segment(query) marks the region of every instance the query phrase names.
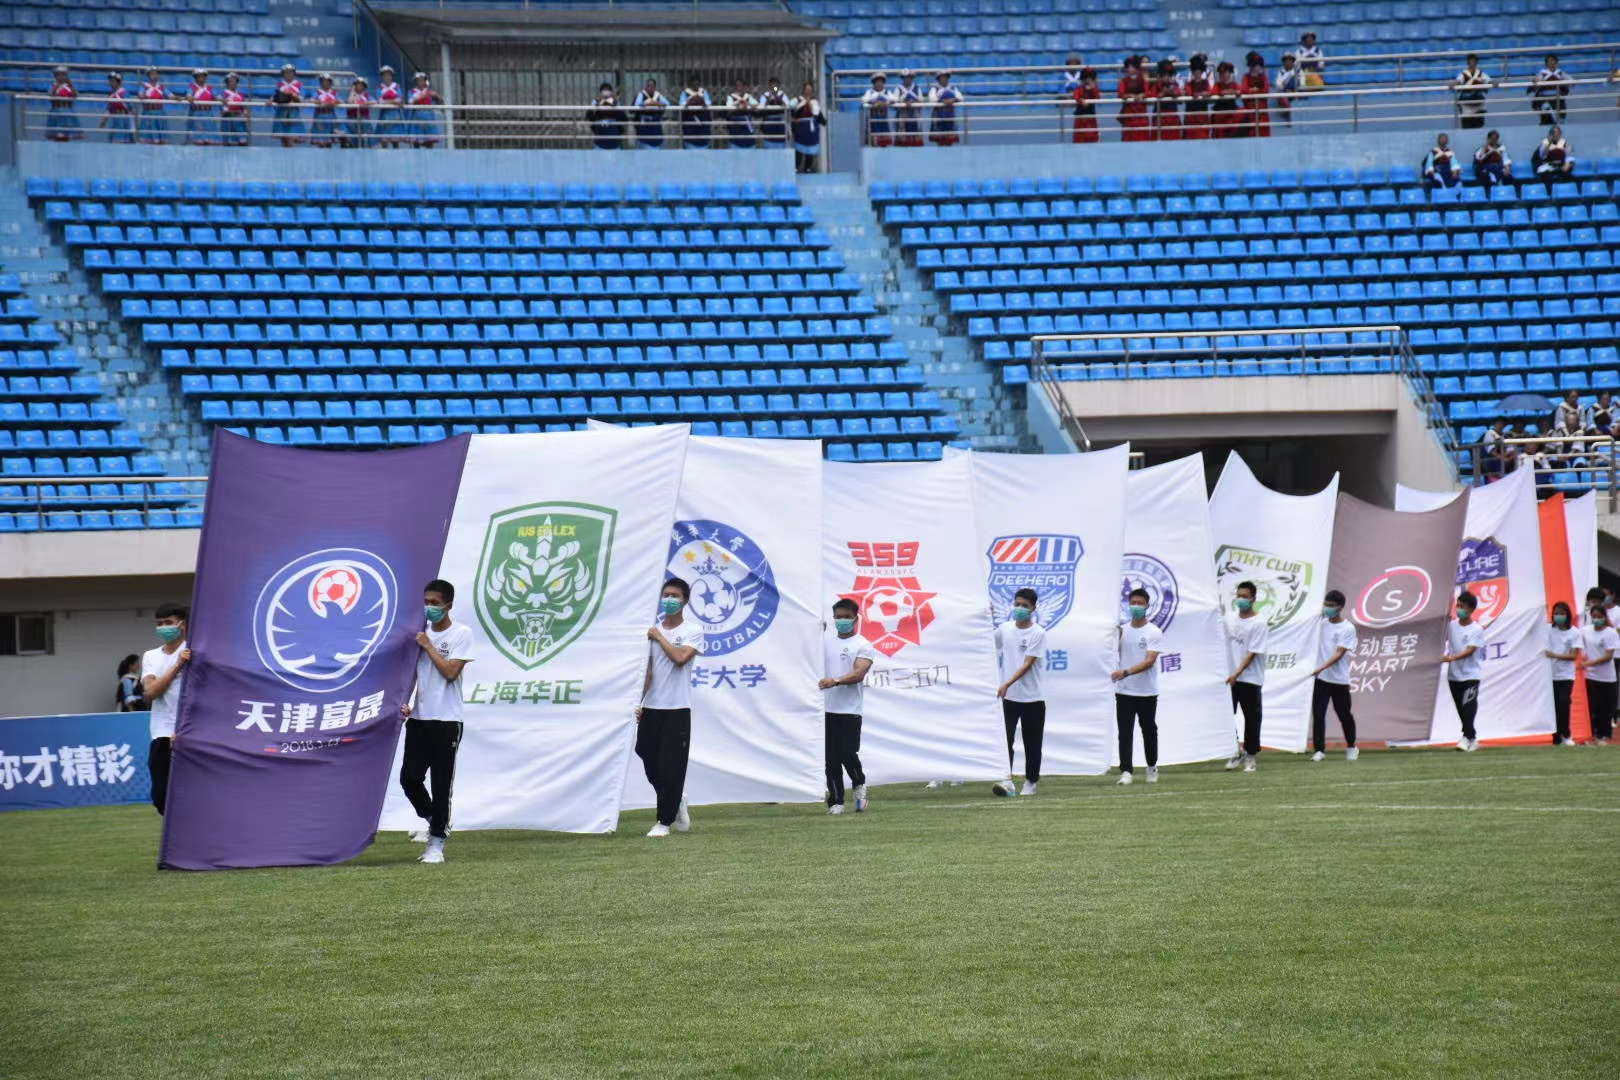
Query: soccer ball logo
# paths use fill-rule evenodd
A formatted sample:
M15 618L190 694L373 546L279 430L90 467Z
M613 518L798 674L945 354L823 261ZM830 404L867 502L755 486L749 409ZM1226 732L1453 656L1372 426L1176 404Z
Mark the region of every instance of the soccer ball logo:
M690 589L688 609L705 631L704 656L719 656L738 650L765 632L773 620L779 603L773 572L765 554L752 539L731 525L707 519L678 521L673 528L667 566L668 573L688 582Z
M348 548L332 548L306 553L278 569L263 586L252 612L253 637L258 654L265 667L285 684L307 693L334 693L358 679L393 626L397 613L397 582L389 565L372 552Z
M897 589L878 589L868 594L868 604L863 614L865 618L876 620L887 634L896 634L903 620L914 617L916 606L909 592Z
M339 613L348 615L360 599L362 588L360 575L350 566L334 566L321 574L313 583L310 593L310 607L321 618L327 617L326 605L332 604L337 606Z
M700 620L706 624L718 624L726 622L736 610L739 602L738 592L731 583L720 577L706 574L691 583L691 607Z
M921 545L916 541L849 541L848 545L856 568L856 579L851 588L839 595L855 603L862 617L860 632L878 652L890 658L909 645L920 645L922 633L935 619L931 602L937 594L922 590L914 569Z

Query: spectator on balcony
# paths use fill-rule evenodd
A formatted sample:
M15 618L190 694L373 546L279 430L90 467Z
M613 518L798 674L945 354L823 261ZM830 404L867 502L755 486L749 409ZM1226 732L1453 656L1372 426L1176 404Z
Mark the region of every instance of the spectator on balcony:
M683 148L700 149L709 147L712 134L712 102L706 89L702 87L696 75L689 77L680 98L682 144Z
M81 138L80 121L74 111L77 92L71 81L69 69L64 66L57 66L53 72L53 85L50 92L51 101L46 120L47 138L53 141L69 141Z
M1179 103L1184 95L1181 80L1177 74L1175 62L1167 58L1159 60L1155 81L1151 87L1153 120L1156 138L1161 141L1181 141L1183 127Z
M412 109L413 117L410 127L415 147L430 148L437 144L441 135L440 122L434 107L442 102L438 94L431 86L429 76L420 70L414 77L414 84L408 99Z
M1299 48L1296 55L1301 71L1301 85L1305 91L1321 90L1325 84L1324 72L1325 58L1317 43L1317 35L1313 32L1306 32L1301 35Z
M221 111L219 130L221 144L229 146L248 146L250 141L248 106L246 95L239 90L240 76L235 72L228 72L224 79L224 85L220 93ZM356 79L357 86L364 86L366 80Z
M1454 152L1450 146L1448 133L1439 133L1436 138L1435 144L1425 157L1422 167L1422 174L1428 186L1435 189L1458 187L1461 183L1461 177L1456 165Z
M146 72L146 78L137 95L141 102L141 111L139 123L139 138L142 143L159 144L166 142L167 134L167 119L165 115L165 105L170 95L163 85L156 67L149 67Z
M1291 126L1291 113L1294 95L1301 89L1302 71L1297 65L1295 56L1291 53L1284 53L1281 59L1282 65L1273 81L1274 100L1278 114L1279 124Z
M319 147L330 148L336 145L338 140L338 114L339 96L335 89L333 76L328 73L321 73L318 78L318 87L314 97L314 106L311 123L311 144Z
M1557 54L1547 54L1544 59L1544 66L1536 75L1527 91L1532 97L1532 109L1538 113L1542 126L1560 125L1565 121L1568 96L1572 82L1569 77L1561 68Z
M1594 403L1585 409L1582 420L1583 431L1589 435L1609 435L1613 432L1614 418L1614 410L1611 393L1605 390L1599 393Z
M1064 100L1078 100L1075 95L1082 85L1085 69L1082 58L1077 54L1070 53L1065 61L1063 96Z
M964 97L961 91L951 84L951 71L940 71L936 77L936 84L929 92L929 101L932 105L929 140L940 147L955 145L960 139L956 108Z
M1189 58L1189 74L1182 89L1186 100L1184 112L1183 140L1204 140L1210 138L1210 99L1213 93L1214 85L1208 71L1206 54L1198 53Z
M1573 173L1575 160L1559 125L1553 125L1546 136L1533 153L1532 168L1537 175L1542 177L1549 183L1566 178Z
M599 85L598 94L584 116L591 129L594 144L598 149L611 150L623 149L626 145L626 126L624 113L618 103L615 88L611 82L604 81Z
M1506 472L1507 458L1507 448L1504 442L1506 436L1506 419L1499 416L1485 432L1481 439L1482 470L1488 479L1501 476Z
M188 86L184 96L187 103L187 117L186 124L187 142L192 145L213 145L217 136L217 119L215 115L215 95L212 87L208 85L209 72L199 67L192 72L192 83Z
M671 103L659 89L656 79L648 78L634 100L632 106L637 147L655 149L662 148L664 140L663 125L663 115Z
M402 140L404 123L403 114L404 95L395 78L394 68L384 65L380 71L377 99L377 143L384 147L397 147Z
M1553 422L1545 442L1548 453L1559 462L1561 467L1570 467L1584 444L1574 440L1582 433L1579 409L1573 419L1567 417L1562 402L1555 412Z
M1486 142L1477 149L1474 156L1474 172L1476 181L1483 185L1487 193L1495 185L1512 180L1512 161L1505 148L1501 145L1499 131L1493 130L1487 133Z
M1077 144L1098 142L1100 138L1096 119L1097 101L1102 97L1095 69L1088 67L1081 71L1079 81L1072 95L1074 100L1073 142Z
M1573 434L1579 434L1582 430L1584 417L1578 390L1570 389L1555 409L1553 420L1554 426Z
M296 146L305 132L299 114L299 109L303 99L301 81L297 79L295 66L289 63L282 66L280 80L272 97L274 107L273 134L279 138L283 147Z
M886 75L878 73L872 76L870 87L861 98L866 130L866 144L875 147L887 147L893 145L891 109L894 99L893 93L887 89Z
M128 93L121 74L117 72L109 72L107 76L108 86L108 100L105 113L98 127L108 130L108 138L110 142L132 143L135 139L135 118L128 101Z
M357 76L352 82L350 92L345 102L344 119L341 132L341 146L348 148L363 148L369 145L371 103L368 80Z
M1455 94L1456 110L1461 129L1473 129L1483 127L1487 111L1485 102L1487 93L1492 88L1492 80L1479 66L1478 55L1470 53L1466 59L1466 66L1452 81L1451 86Z
M1252 50L1246 57L1248 69L1240 84L1245 104L1243 134L1254 137L1270 137L1269 105L1271 86L1262 54Z
M1232 138L1241 135L1244 126L1243 103L1240 84L1234 79L1235 67L1230 61L1222 61L1218 64L1215 82L1212 89L1211 119L1214 138Z
M735 80L733 89L726 99L726 129L730 147L734 149L753 149L758 148L754 114L757 107L755 99L749 91L746 80L740 77Z
M896 146L919 147L924 145L921 122L922 105L927 98L924 89L916 85L913 71L908 68L901 71L901 85L893 91L897 130Z
M786 145L789 113L791 109L791 101L782 87L779 76L771 75L767 87L759 96L760 126L763 147L780 149Z
M812 82L806 81L802 86L800 96L793 101L792 137L794 142L796 172L803 174L814 173L817 169L816 161L821 147L823 120L821 107Z
M1116 119L1122 128L1122 142L1149 141L1152 137L1148 112L1149 84L1141 69L1142 58L1133 54L1123 61L1123 74L1116 91L1121 103Z

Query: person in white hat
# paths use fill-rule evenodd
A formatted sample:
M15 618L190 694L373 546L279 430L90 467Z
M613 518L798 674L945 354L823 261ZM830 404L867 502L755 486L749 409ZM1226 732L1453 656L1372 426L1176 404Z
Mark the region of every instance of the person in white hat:
M273 134L279 138L283 147L293 147L303 140L304 126L300 118L300 109L303 99L301 82L297 77L295 65L289 63L282 66L280 79L272 98L275 107L273 127Z
M390 66L384 65L380 70L376 100L378 104L376 132L377 144L383 147L396 147L400 145L402 132L404 95L397 82L394 69Z
M228 72L224 79L224 86L219 96L221 103L221 117L219 125L220 143L229 146L247 146L250 141L247 97L240 89L240 76L235 72Z
M886 75L880 72L872 76L870 89L863 94L861 101L864 113L867 145L875 147L887 147L893 145L891 110L895 99L894 93L888 89Z
M81 138L79 119L74 111L77 92L71 81L69 69L64 66L54 68L50 107L46 120L47 138L53 141L69 141Z
M127 99L129 95L121 74L117 72L109 72L107 76L108 86L107 95L108 99L105 114L98 126L109 131L109 142L132 143L135 139L135 118Z
M951 83L952 74L949 70L939 72L936 77L936 85L929 91L929 100L933 106L930 127L930 141L939 146L955 145L960 139L956 108L964 99L962 91Z
M328 73L321 73L318 77L318 88L314 96L315 105L311 125L311 144L329 149L337 144L337 109L339 101L332 75Z
M926 98L924 90L916 85L914 72L908 68L901 71L901 85L893 92L898 133L896 144L900 146L918 147L923 145L921 121L921 107Z
M208 85L209 72L199 67L192 72L192 82L185 93L188 106L187 129L188 141L193 145L213 145L217 140L217 122L214 114L215 98L213 88Z
M414 145L420 148L430 148L436 146L440 138L440 124L433 106L439 103L439 96L431 86L429 76L420 70L414 77L414 84L408 99L414 115L408 127L414 137Z

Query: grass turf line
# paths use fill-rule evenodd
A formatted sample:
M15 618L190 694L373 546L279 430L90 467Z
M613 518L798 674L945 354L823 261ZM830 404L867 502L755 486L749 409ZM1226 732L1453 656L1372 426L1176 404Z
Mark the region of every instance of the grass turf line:
M155 872L158 819L145 807L3 814L8 866L1 882L0 1075L11 1077L666 1077L1477 1076L1615 1077L1620 1071L1612 1008L1620 999L1619 751L1512 748L1479 753L1367 752L1357 764L1266 754L1256 775L1223 773L1218 764L1164 769L1162 783L1121 789L1105 778L1047 779L1034 799L990 800L987 783L927 792L919 785L875 789L871 813L829 818L812 805L698 808L690 835L644 840L649 813L628 814L612 838L502 832L454 835L443 867L416 865L419 847L394 834L345 867L204 874Z

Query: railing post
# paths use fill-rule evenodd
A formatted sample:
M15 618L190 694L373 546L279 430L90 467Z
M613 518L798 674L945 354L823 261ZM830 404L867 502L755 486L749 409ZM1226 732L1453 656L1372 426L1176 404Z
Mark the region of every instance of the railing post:
M444 100L446 149L456 149L456 136L455 109L456 101L451 82L451 51L448 41L440 41L440 76Z

